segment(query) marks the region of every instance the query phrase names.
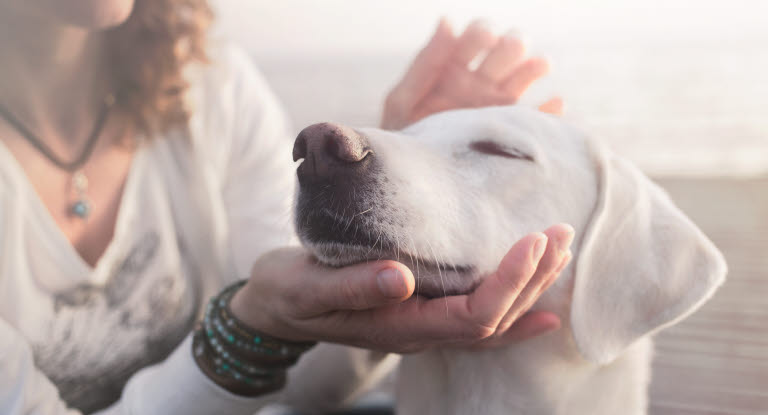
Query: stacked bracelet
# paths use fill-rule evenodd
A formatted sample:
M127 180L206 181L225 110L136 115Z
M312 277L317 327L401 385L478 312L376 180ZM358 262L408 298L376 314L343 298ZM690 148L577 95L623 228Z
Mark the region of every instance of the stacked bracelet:
M195 332L193 343L194 356L198 364L205 373L218 384L236 394L254 396L278 390L284 386L287 368L295 363L300 355L316 344L312 342L290 342L266 335L249 327L237 319L229 309L229 303L234 293L244 285L246 281L241 281L226 288L209 302L202 322Z

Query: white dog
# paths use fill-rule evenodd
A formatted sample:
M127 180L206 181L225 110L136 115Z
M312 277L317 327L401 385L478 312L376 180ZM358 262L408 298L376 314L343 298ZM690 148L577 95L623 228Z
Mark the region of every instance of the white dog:
M328 123L308 127L298 136L293 158L304 159L298 170L300 186L295 220L302 241L322 262L337 266L378 258L398 259L415 271L418 294L433 297L469 292L496 267L508 249L523 235L562 221L573 225L577 235L572 247L574 260L533 308L557 312L564 324L560 330L504 348L481 352L438 350L403 357L398 376L397 407L398 415L465 414L645 414L652 348L649 335L684 318L710 297L726 275L726 264L716 248L661 190L634 167L588 139L557 118L519 107L496 107L438 113L398 133L372 129L354 130Z

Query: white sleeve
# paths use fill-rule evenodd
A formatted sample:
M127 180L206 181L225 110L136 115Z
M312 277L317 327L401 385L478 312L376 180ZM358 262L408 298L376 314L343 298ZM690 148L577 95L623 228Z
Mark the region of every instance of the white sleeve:
M119 401L109 408L93 415L166 415L170 414L205 415L224 413L231 415L250 415L277 398L277 393L250 398L235 395L216 385L199 369L192 355L191 335L162 363L142 369L129 380ZM0 415L81 415L79 411L68 409L52 382L35 367L32 351L22 335L5 321L0 318Z
M261 396L256 398L242 397L231 393L212 382L198 367L192 355L191 335L162 363L143 369L133 376L125 387L120 401L111 407L94 415L165 415L169 414L206 415L221 413L232 415L251 415L260 408L275 400L276 393Z
M55 386L35 367L31 350L28 344L18 332L4 320L0 319L0 414L9 415L79 415L78 411L68 409L61 399Z
M109 408L93 415L166 415L170 414L205 415L224 413L231 415L252 415L259 409L276 400L277 393L269 394L254 398L242 397L231 393L215 384L199 369L192 355L191 335L162 363L142 369L131 378L123 391L121 399ZM20 334L4 320L0 320L0 415L81 415L79 411L68 409L54 385L35 367L30 347Z

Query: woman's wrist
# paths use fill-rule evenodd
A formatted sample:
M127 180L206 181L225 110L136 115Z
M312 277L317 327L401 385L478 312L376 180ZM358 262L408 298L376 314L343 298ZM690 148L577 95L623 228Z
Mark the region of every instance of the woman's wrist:
M200 369L214 382L233 393L244 396L257 396L278 390L285 384L286 370L297 361L301 354L313 346L314 342L292 342L273 337L256 330L244 322L230 310L230 304L234 295L243 287L244 281L228 287L210 301L203 320L195 332L193 344L193 355Z
M273 320L270 314L265 311L259 310L259 304L254 304L254 300L255 296L250 294L249 290L250 286L246 283L239 289L234 294L229 303L228 308L233 316L250 328L268 333L273 333L272 327L277 325Z

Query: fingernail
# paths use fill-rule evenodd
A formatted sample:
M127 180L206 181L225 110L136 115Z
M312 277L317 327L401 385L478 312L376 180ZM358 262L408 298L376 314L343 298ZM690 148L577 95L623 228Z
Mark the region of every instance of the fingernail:
M377 281L380 291L386 296L392 298L399 298L405 296L407 293L407 288L402 274L395 268L390 268L380 271L377 275Z
M540 234L537 239L534 245L532 252L532 259L535 263L539 261L543 255L546 248L548 239L546 235Z

